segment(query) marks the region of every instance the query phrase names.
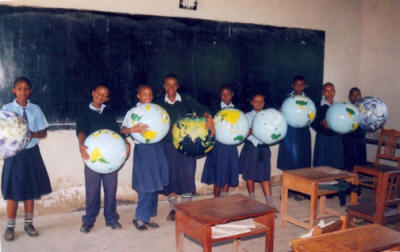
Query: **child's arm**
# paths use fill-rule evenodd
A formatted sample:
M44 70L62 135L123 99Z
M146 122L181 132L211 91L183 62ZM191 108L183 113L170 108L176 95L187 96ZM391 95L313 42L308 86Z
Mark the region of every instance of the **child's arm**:
M82 158L85 160L89 159L89 155L87 153L87 148L84 144L85 137L86 137L84 133L83 132L79 132L78 135L79 148Z
M203 115L206 119L206 128L209 130L211 130L211 136L212 138L215 134L215 126L213 121L213 117L207 112L204 112Z
M46 137L47 135L47 128L36 132L30 132L31 139L33 138L37 138L41 139Z
M144 134L148 130L148 126L146 124L138 123L139 124L135 124L133 127L127 128L129 127L122 126L121 131L119 131L123 134L138 133Z

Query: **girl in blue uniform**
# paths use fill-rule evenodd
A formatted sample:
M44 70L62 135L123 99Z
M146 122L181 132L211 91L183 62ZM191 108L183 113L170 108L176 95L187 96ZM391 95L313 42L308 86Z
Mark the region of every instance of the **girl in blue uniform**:
M153 228L157 228L160 226L157 223L150 221L150 218L157 215L158 197L158 192L162 191L169 181L168 174L168 166L162 143L144 144L140 144L135 141L133 166L132 173L132 188L138 192L138 202L133 223L138 230L142 231L147 230L148 227ZM121 133L128 134L135 132L144 134L147 130L147 125L141 124L139 123L132 127L128 128L128 126L130 111L127 112L122 126ZM150 103L153 99L153 94L152 89L148 86L143 85L138 87L138 92L137 97L139 101L139 104Z
M343 136L344 158L344 168L352 172L354 165L367 165L366 154L366 146L365 131L358 127L356 131L347 134ZM349 90L349 100L352 104L356 105L361 98L361 93L360 88L354 87Z
M335 93L336 95L335 86L331 83L324 83L322 93L323 96L320 104L317 108L317 114L316 118L312 124L312 126L317 133L316 138L314 149L314 153L313 166L330 166L339 169L344 169L344 154L343 147L342 136L330 129L325 118L328 108L333 104Z
M280 142L279 147L278 156L277 167L282 170L290 170L311 167L311 136L309 126L301 128L295 128L288 125L287 134L285 138ZM306 86L305 79L302 75L298 75L293 78L292 87L293 91L288 95L305 95L304 90ZM289 193L289 197L294 197L295 200L301 200L305 198L302 194L290 191Z
M238 185L238 177L239 167L237 145L227 145L217 141L212 151L207 156L202 175L201 182L208 184L214 184L214 196L216 197L228 195L229 187L236 186ZM215 111L212 111L214 115L220 110L226 108L234 107L231 101L234 95L232 88L227 85L223 85L220 89L220 94L221 102L217 106Z
M38 146L39 140L46 137L48 125L46 118L38 105L31 103L28 99L32 92L32 88L29 79L24 77L20 77L15 80L12 92L16 97L14 101L8 104L4 105L2 109L13 111L23 117L27 122L31 137L30 141L23 151L19 152L16 156L4 159L2 175L2 191L3 197L7 202L7 212L8 218L7 227L3 237L7 241L12 241L15 237L15 219L19 201L23 201L25 210L25 220L24 229L29 236L37 236L38 232L33 225L33 221L34 199L39 199L43 195L48 194L52 191L49 178Z
M254 184L258 181L261 185L267 206L274 207L271 192L270 175L271 167L270 163L271 153L268 145L264 144L250 134L245 141L245 143L240 155L239 162L240 172L243 178L246 182L249 195L249 198L255 200ZM252 98L251 103L253 110L245 114L246 115L250 124L251 124L256 113L264 108L265 102L263 95L259 94L255 94Z

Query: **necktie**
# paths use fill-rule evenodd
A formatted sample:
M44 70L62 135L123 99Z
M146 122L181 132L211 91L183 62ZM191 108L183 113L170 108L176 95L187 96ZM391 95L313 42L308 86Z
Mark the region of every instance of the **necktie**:
M26 108L23 108L23 117L29 127L29 123L26 111Z

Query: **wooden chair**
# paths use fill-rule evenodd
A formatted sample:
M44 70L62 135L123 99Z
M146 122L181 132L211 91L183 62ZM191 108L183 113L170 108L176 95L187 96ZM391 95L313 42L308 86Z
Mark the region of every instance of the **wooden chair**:
M375 161L372 165L363 166L359 165L354 165L354 172L358 175L359 173L369 175L366 177L358 180L358 184L369 188L376 189L377 185L378 178L384 173L389 171L400 170L400 156L396 156L396 149L398 142L400 138L400 131L393 129L387 129L381 128L380 135L378 143L376 156ZM381 164L381 159L397 162L397 166L390 166Z
M349 206L347 208L347 215L350 224L352 217L357 217L375 223L384 225L389 223L393 224L400 221L400 171L393 171L391 172L385 172L381 181L378 182L382 188L380 190L376 190L380 193L377 196L377 202L365 203ZM397 205L397 209L389 208L387 207L392 207Z

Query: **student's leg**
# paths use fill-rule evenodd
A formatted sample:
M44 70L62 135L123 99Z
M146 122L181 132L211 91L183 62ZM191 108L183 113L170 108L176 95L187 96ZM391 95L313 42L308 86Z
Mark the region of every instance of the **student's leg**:
M227 184L222 187L222 191L221 196L224 197L228 196L229 189L229 185Z
M7 226L6 230L4 234L4 238L6 241L10 241L14 239L15 237L15 221L18 205L18 201L11 200L7 200L7 215L8 217Z
M274 207L271 191L271 185L270 181L261 181L261 186L264 193L266 204L272 207Z
M171 210L175 210L174 206L175 206L176 203L177 205L177 195L175 193L171 193L169 194L168 195L168 200Z
M104 215L106 223L107 224L114 224L118 223L119 217L119 216L116 210L116 196L118 180L118 172L114 172L109 174L102 174L104 193ZM113 229L115 229L113 225ZM116 227L119 228L121 227Z
M138 192L138 202L135 214L135 220L145 222L149 222L151 216L152 200L152 193L142 192Z
M220 197L221 189L221 187L218 187L215 183L214 186L214 197Z
M151 194L151 205L149 209L150 217L155 217L157 215L158 199L158 192L154 192L152 193ZM158 228L159 226L158 224L154 222L150 219L148 223L146 223L149 227L154 228Z
M86 166L85 167L85 178L86 200L86 214L82 218L82 223L85 225L93 225L95 222L100 210L100 200L101 178L101 174L95 172Z
M29 236L36 236L39 234L33 225L33 216L34 204L34 200L32 199L33 200L28 200L24 201L25 218L24 227L25 230Z
M249 198L253 200L255 200L255 194L254 185L254 181L249 179L247 180L246 181L247 189L249 194Z

